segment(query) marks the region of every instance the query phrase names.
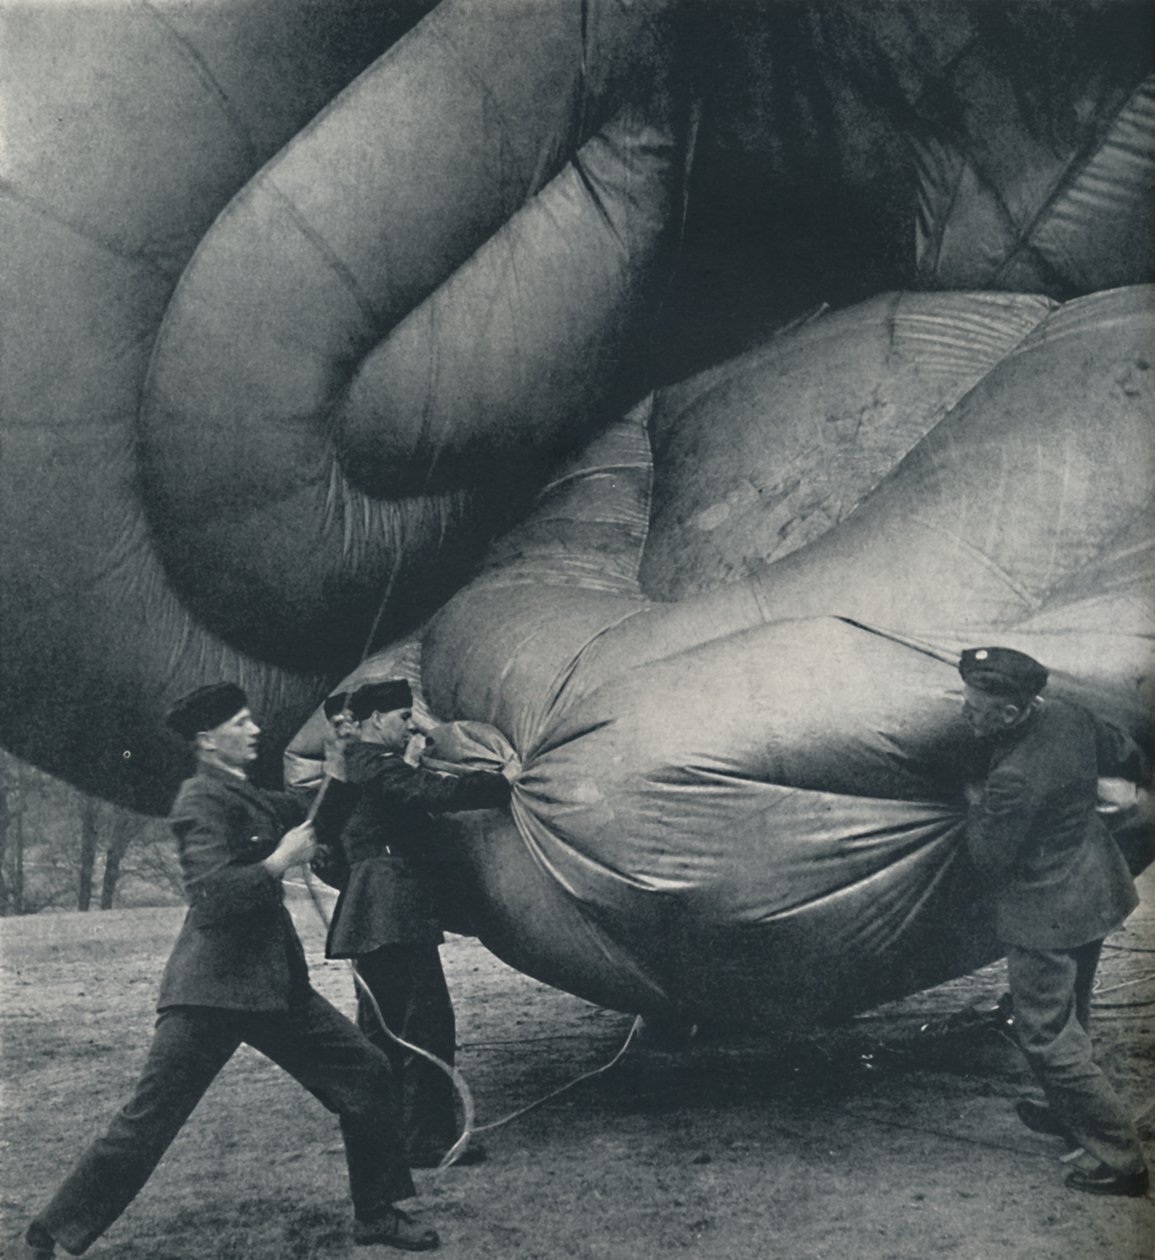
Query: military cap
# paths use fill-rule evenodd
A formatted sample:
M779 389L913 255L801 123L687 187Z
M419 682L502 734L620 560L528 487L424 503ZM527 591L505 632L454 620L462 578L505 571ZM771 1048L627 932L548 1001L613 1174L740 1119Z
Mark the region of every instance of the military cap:
M346 707L355 721L362 721L375 712L387 712L407 708L412 705L412 691L408 681L402 678L362 685L349 696Z
M1026 700L1038 695L1048 683L1048 670L1029 655L1010 648L993 646L965 649L961 655L958 670L965 684L984 692L1013 699Z
M345 691L328 696L324 701L322 707L324 715L330 721L346 709L350 695Z
M225 682L200 687L177 700L169 710L166 720L169 727L188 741L193 739L197 733L213 729L248 706L248 701L244 690L235 683Z

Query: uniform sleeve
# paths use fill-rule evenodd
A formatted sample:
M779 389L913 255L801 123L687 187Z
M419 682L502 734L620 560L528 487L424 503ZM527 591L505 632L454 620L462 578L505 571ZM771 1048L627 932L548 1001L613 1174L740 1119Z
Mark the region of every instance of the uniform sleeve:
M192 920L199 926L226 924L234 926L247 916L279 906L281 899L280 882L259 863L242 859L240 843L224 803L209 795L202 793L176 803L169 823L178 841L183 881Z
M444 774L413 766L398 758L392 758L373 781L373 789L395 801L420 807L430 812L448 812L498 807L509 801L510 789L507 780L499 773L487 771L472 771L459 774Z
M998 767L990 774L977 800L969 807L966 822L966 843L971 860L980 873L990 881L996 881L1010 871L1028 834L1036 809L1026 776L1014 769Z
M266 801L273 809L279 821L282 831L286 831L302 823L306 816L310 798L306 798L296 791L283 791L279 792L265 791L263 794Z
M1097 768L1100 776L1123 778L1135 783L1146 784L1151 780L1152 768L1150 762L1133 739L1122 729L1090 713L1094 728L1096 748Z

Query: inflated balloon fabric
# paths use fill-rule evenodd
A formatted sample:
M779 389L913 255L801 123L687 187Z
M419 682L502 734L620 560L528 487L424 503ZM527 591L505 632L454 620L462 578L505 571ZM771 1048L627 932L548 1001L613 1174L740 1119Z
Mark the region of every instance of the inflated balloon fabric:
M317 694L317 677L291 676L205 632L171 586L159 562L141 483L136 420L154 337L184 267L228 199L386 45L377 5L342 1L329 11L289 0L271 25L265 7L241 1L228 6L12 4L3 11L5 134L0 220L0 272L5 278L0 333L0 403L4 440L0 480L0 571L4 614L0 621L3 738L12 749L96 792L145 808L163 808L184 763L162 728L165 703L200 682L225 677L240 681L258 698L276 737Z
M490 8L467 1L440 5L414 32L369 68L269 162L219 216L186 269L158 335L143 404L144 457L161 554L192 606L230 638L294 665L346 661L386 580L391 591L385 629L406 625L415 605L429 609L459 583L485 535L532 492L536 471L584 434L613 395L644 322L646 284L656 277L680 199L682 151L668 84L669 38L656 0L634 6L534 4ZM307 548L278 549L260 545L268 537L309 539Z
M6 279L0 355L4 449L0 503L2 734L9 747L89 789L143 808L164 809L184 765L161 720L167 702L199 683L227 676L244 684L265 724L270 761L337 672L347 669L367 641L410 627L460 584L489 538L530 500L554 459L618 406L654 307L648 290L663 283L682 208L688 92L674 102L665 3L529 3L494 8L461 0L436 5L243 1L220 4L14 5L4 10L5 110L10 119L0 196L0 267Z
M962 717L957 654L966 643L997 641L1032 652L1052 667L1051 694L1074 695L1151 746L1155 580L1149 514L1152 290L1131 288L1055 307L1038 299L975 294L882 299L783 336L749 359L665 392L594 444L545 496L537 512L493 551L487 571L440 612L422 639L422 683L433 711L496 726L522 762L509 823L490 817L466 850L485 900L481 935L520 968L598 1001L689 1018L765 1023L861 1008L971 969L1000 951L961 848L964 780L973 773L974 740ZM800 480L811 486L826 531L774 561L777 504ZM671 603L648 600L639 585L679 584L683 547L728 525L729 533L697 544L698 590ZM669 480L680 503L682 456L663 465L662 432L693 448L700 476L681 516L663 509ZM1149 859L1149 835L1119 816L1120 835L1138 865ZM859 369L856 390L826 376L834 345ZM904 416L872 442L867 400ZM867 433L850 441L846 425L856 415ZM713 397L709 426L698 423L704 397Z
M639 579L650 598L689 597L732 575L768 617L782 612L753 570L835 522L971 385L986 336L1000 354L1041 320L1050 300L1151 278L1151 12L1135 4L897 4L890 0L679 4L671 0L385 0L153 0L115 5L16 2L3 6L5 143L0 174L0 599L0 738L16 752L92 791L145 809L164 810L185 763L160 719L176 694L223 676L244 683L266 727L266 775L291 733L363 651L412 632L471 577L491 541L520 519L556 466L661 383L653 408L654 510ZM758 448L759 411L739 398L744 374L759 397L778 390L776 330L816 309L902 288L1027 290L950 307L977 337L960 349L906 298L909 343L926 348L926 365L891 353L884 329L830 337L812 378L828 378L829 423L808 455L785 398L767 421L783 434L782 475L731 476ZM796 571L784 558L780 598L825 615L830 584L878 620L867 576L826 578L822 551ZM869 514L883 532L863 549L871 565L904 565L910 601L928 579L919 542ZM619 540L591 552L558 521L554 538L603 582L637 557ZM947 374L920 405L910 403L930 371ZM1094 623L1098 589L1079 604ZM944 512L925 469L920 487Z

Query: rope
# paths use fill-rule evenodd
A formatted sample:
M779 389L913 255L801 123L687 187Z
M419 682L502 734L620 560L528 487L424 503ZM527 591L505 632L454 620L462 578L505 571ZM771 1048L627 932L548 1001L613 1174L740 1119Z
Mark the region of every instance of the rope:
M365 997L381 1029L392 1042L426 1059L449 1077L462 1103L464 1122L462 1134L446 1153L434 1171L440 1172L451 1166L465 1149L474 1130L475 1108L472 1093L464 1077L457 1068L422 1047L412 1044L393 1032L388 1025L373 993L358 971L353 960L345 959L346 965L357 991ZM330 925L330 917L317 889L311 872L306 864L304 882L314 909L327 931ZM307 819L311 822L330 778L325 777Z
M439 1173L452 1166L468 1146L474 1134L494 1130L526 1115L585 1081L607 1072L621 1060L640 1029L642 1022L640 1015L635 1018L622 1045L611 1059L602 1066L582 1074L531 1103L499 1119L483 1125L476 1125L476 1110L472 1092L463 1074L454 1066L427 1050L403 1039L390 1029L371 989L361 976L352 960L345 960L357 990L366 998L382 1031L394 1043L426 1059L449 1077L462 1103L463 1117L462 1132L433 1171ZM330 917L309 869L306 865L304 884L316 913L327 930L330 923ZM307 817L311 822L329 780L327 776Z
M1116 991L1125 988L1144 983L1155 978L1155 971L1151 971L1137 978L1113 984L1102 988L1097 987L1093 990L1092 997L1096 998L1100 995Z
M368 984L364 981L352 960L346 960L356 987L369 1003L381 1028L394 1043L421 1056L448 1075L462 1102L463 1114L463 1132L445 1154L434 1171L440 1172L450 1167L467 1147L474 1131L475 1109L472 1093L464 1077L455 1066L447 1063L431 1052L400 1037L389 1028L377 1001Z
M642 1015L636 1016L622 1045L611 1060L600 1067L582 1074L539 1099L500 1119L475 1128L473 1132L487 1132L500 1127L531 1112L551 1100L565 1093L579 1084L600 1075L614 1067L623 1056L640 1029L642 1022Z
M445 1155L435 1171L439 1172L451 1166L467 1146L473 1133L495 1129L526 1114L584 1081L607 1071L621 1059L641 1024L640 1015L635 1021L618 1053L601 1068L585 1073L540 1099L501 1119L475 1129L475 1109L471 1091L464 1077L456 1068L425 1049L407 1042L390 1029L372 992L357 970L353 960L346 960L356 988L365 997L385 1035L396 1044L424 1058L448 1075L462 1103L464 1121L462 1134ZM358 668L368 658L401 568L401 552L398 546L390 573L366 636L358 662ZM309 864L304 863L304 882L314 909L327 931L331 918L320 898ZM326 774L308 809L305 821L313 824L332 778ZM426 472L420 492L426 491L432 476L438 451ZM585 11L583 6L583 57Z
M423 1048L409 1043L390 1029L375 997L357 970L353 960L345 960L357 990L366 998L382 1031L392 1042L424 1058L448 1076L461 1101L464 1119L463 1133L446 1153L435 1171L439 1172L451 1166L467 1146L472 1133L475 1110L472 1094L464 1077L455 1067ZM361 650L358 666L367 659L393 589L400 567L399 549ZM330 925L330 917L320 897L310 866L306 862L303 866L305 886L314 909L327 931ZM330 775L324 774L319 790L309 806L305 821L310 824L314 822L332 779Z

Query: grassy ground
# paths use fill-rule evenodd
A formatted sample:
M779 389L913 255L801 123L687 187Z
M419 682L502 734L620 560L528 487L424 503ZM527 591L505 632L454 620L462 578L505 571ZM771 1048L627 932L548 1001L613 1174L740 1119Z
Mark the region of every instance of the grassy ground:
M648 1260L688 1254L710 1260L1029 1260L1149 1260L1155 1252L1155 1203L1086 1197L1063 1189L1058 1143L1023 1130L1010 1107L1024 1075L1018 1054L992 1021L947 1018L968 1007L991 1008L1003 989L997 966L836 1029L784 1042L700 1039L687 1048L633 1046L618 1067L486 1137L492 1158L478 1168L417 1173L419 1212L441 1230L444 1253L468 1260ZM39 916L0 923L3 1142L0 1148L4 1251L86 1142L101 1129L133 1084L148 1045L156 983L183 912L166 908ZM398 1253L351 1247L341 1145L333 1118L260 1056L242 1049L221 1075L143 1193L88 1255L113 1260L280 1260ZM511 972L473 940L452 938L442 950L459 1014L460 1064L476 1096L480 1123L500 1117L615 1055L632 1022ZM1135 1109L1151 1098L1155 983L1143 981L1104 995L1096 1017L1100 1059ZM1111 941L1122 947L1155 948L1155 877L1143 879L1144 906ZM1138 979L1155 969L1155 955L1116 948L1105 952L1102 986ZM353 1008L344 968L314 961L314 983L345 1011ZM320 960L322 936L307 901L293 905L311 960ZM1150 1112L1141 1128L1153 1138Z

